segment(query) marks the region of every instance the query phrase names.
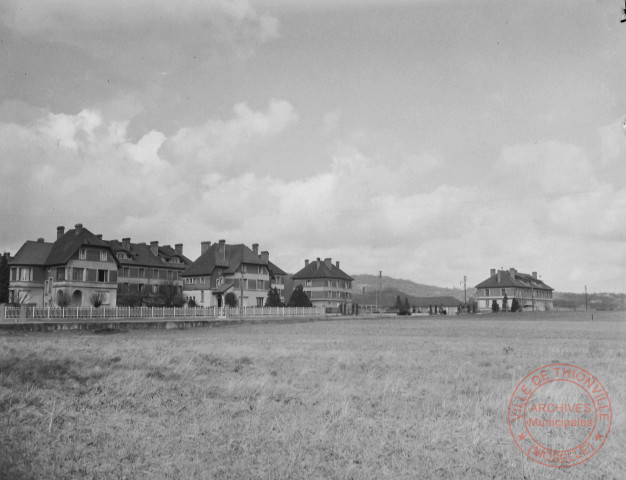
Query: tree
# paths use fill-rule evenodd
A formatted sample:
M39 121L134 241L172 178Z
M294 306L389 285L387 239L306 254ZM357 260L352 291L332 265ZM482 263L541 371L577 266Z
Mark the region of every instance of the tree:
M160 285L158 289L158 297L162 302L164 307L179 307L184 304L184 300L179 290L179 286L172 282L168 282L168 283Z
M292 293L288 302L288 307L311 307L312 304L309 298L304 291L303 286L299 283L294 289Z
M279 290L275 287L269 289L265 302L265 307L280 307L285 305L282 301Z
M225 296L224 301L225 305L232 308L236 307L238 305L238 301L236 295L232 292L228 292Z
M401 315L403 311L403 304L401 300L400 295L397 295L395 303L395 308L397 311L398 315Z
M515 298L513 298L511 306L511 312L516 312L520 310L519 301Z
M101 292L94 292L90 297L90 303L94 306L92 307L97 308L101 306L104 300L105 295Z
M508 310L508 298L505 292L503 299L502 307L502 311L505 312Z
M68 290L59 290L57 293L56 298L56 302L59 307L63 308L69 306L71 302L71 296Z
M407 297L405 297L404 306L403 305L404 310L404 314L409 315L411 314L411 308Z
M10 271L10 268L8 264L8 254L5 253L1 256L0 261L0 303L8 303L9 299Z
M500 308L496 300L493 300L491 310L492 308L492 312L496 313L499 312Z

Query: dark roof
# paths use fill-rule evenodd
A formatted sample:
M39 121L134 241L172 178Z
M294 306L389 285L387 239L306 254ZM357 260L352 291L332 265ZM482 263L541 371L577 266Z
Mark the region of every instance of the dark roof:
M224 273L231 274L238 271L242 263L246 265L260 265L267 266L274 274L283 275L287 275L284 271L271 262L263 259L249 248L243 244L225 244L214 243L195 261L181 275L187 276L210 275L216 267L224 269ZM223 250L219 249L223 246Z
M109 245L105 242L97 237L87 229L79 226L80 228L71 229L55 241L46 261L46 265L57 265L66 263L77 250L82 246L93 246L102 247L110 250Z
M232 283L225 283L221 285L220 285L213 289L213 293L223 293L234 287L234 284Z
M543 281L531 275L518 272L514 270L501 270L492 276L475 286L475 288L503 288L510 287L531 288L547 290L554 290L554 289L545 284Z
M285 276L288 274L272 262L268 260L268 267L272 275L280 275Z
M437 297L411 297L410 304L411 302L411 306L418 307L441 306L448 307L456 307L464 304L462 301L454 297L450 296L439 296Z
M330 261L329 259L322 261L323 260L312 261L302 269L293 275L292 276L293 280L304 279L325 278L338 279L352 281L353 279Z
M15 256L9 259L9 265L21 265L44 266L52 248L53 244L49 242L30 241L26 241L22 247L18 251Z
M172 247L168 245L158 247L158 256L153 254L150 246L145 243L129 243L129 249L125 249L123 243L115 240L110 240L105 242L111 247L115 254L119 252L125 252L129 258L117 259L121 266L133 266L153 268L163 267L184 269L193 262L183 255L178 255ZM181 263L171 263L167 262L172 258L179 258Z

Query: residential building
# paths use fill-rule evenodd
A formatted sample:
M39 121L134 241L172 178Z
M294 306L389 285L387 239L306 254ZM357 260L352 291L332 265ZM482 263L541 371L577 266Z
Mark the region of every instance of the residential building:
M553 288L546 285L538 276L536 271L531 274L519 273L514 267L507 270L490 269L490 277L476 286L478 307L479 311L491 311L494 300L502 311L504 297L506 295L509 310L511 307L513 299L517 299L522 310L541 311L548 311L553 309Z
M298 285L302 285L305 292L314 306L324 307L329 311L339 311L343 306L352 304L352 284L353 278L341 270L339 260L334 265L331 258L326 258L323 262L319 257L317 260L311 262L307 259L303 268L291 277L294 283L294 287Z
M269 289L276 287L284 300L284 288L286 273L270 261L268 251L259 252L257 243L253 244L251 249L243 244L227 244L225 240L220 240L212 245L210 241L201 242L201 255L181 275L184 281L183 292L185 299L192 300L199 306L225 306L225 297L229 292L233 292L237 298L238 305L249 306L263 306Z
M110 247L103 241L80 224L76 224L74 228L66 232L63 226L57 227L57 239L51 243L41 238L36 241L27 241L10 261L10 274L9 301L39 306L56 306L59 295L68 295L71 299L70 306L91 306L91 296L98 294L104 306L116 306L117 278L117 262Z
M130 305L155 304L163 303L162 293L172 298L177 295L182 299L182 293L183 281L180 275L192 262L183 255L183 244L176 244L173 249L170 245L160 246L158 241L152 241L149 245L145 243L132 243L130 238L123 238L121 242L117 240L106 241L112 250L118 263L118 304Z

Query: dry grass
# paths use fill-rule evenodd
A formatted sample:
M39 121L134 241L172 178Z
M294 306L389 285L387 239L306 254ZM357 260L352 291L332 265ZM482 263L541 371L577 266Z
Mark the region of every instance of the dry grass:
M543 478L623 478L626 462L623 456L626 396L625 317L596 314L592 324L584 314L566 316L481 318L358 320L282 325L256 325L180 331L135 331L106 335L78 332L0 336L0 478L79 478L178 479L185 478L280 479L307 478L369 479L464 478L516 479ZM552 362L575 363L595 374L608 390L613 406L613 429L603 449L586 464L563 470L544 467L528 460L513 443L507 425L507 404L517 382L533 368Z

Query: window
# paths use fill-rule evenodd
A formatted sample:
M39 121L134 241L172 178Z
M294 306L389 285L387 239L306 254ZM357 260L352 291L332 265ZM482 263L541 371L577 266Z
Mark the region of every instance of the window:
M138 286L138 290L141 294L144 290L144 284L139 284Z
M154 294L158 293L158 286L156 285L152 285L152 291Z
M100 253L100 261L106 262L108 259L107 251L103 250L101 250Z
M312 280L305 280L305 287L312 287Z
M97 270L97 281L100 282L108 282L108 270Z
M127 277L131 276L130 275L130 271L129 267L124 267L122 270L122 276Z
M138 271L138 275L140 278L144 278L145 276L145 269L141 268Z
M87 253L86 249L79 249L79 259L82 260L86 260L87 258Z
M152 278L158 278L158 270L154 269L152 271Z
M32 280L32 269L30 268L21 268L20 277L20 281L25 282L33 281Z
M84 277L84 269L82 268L74 268L72 273L72 277L73 281L83 281Z
M121 260L126 258L126 255L123 253L119 252L118 254L117 252L117 258Z
M263 307L264 299L263 297L256 297L256 306L259 307Z
M206 291L202 290L201 291L201 301L203 304L204 300L204 292Z
M65 269L64 267L60 267L58 268L57 269L57 273L56 280L59 281L64 281L65 279Z
M501 295L504 296L506 294L506 290L504 289L505 288L501 289Z
M172 270L168 270L167 273L167 278L170 280L174 279L173 278L173 272Z
M200 277L200 284L205 284L205 277Z
M486 297L490 296L490 291L489 289L485 289L485 296L488 296Z
M101 295L103 305L104 304L108 304L110 303L109 292L107 291L97 291L98 294Z

